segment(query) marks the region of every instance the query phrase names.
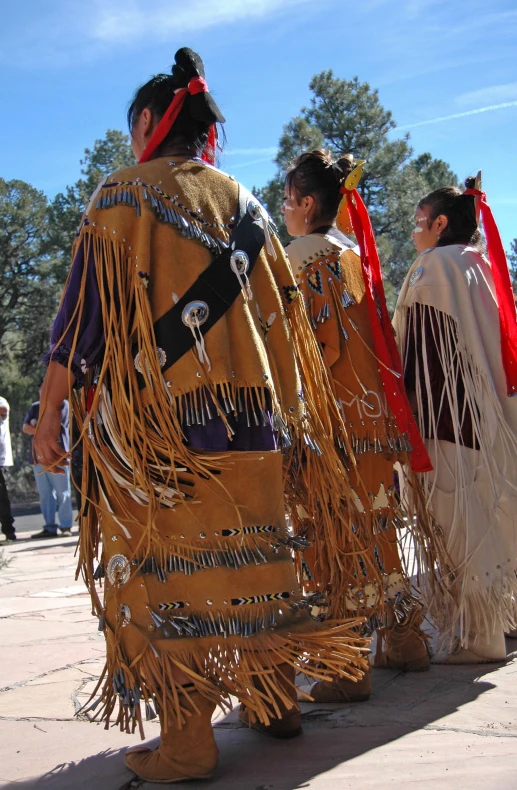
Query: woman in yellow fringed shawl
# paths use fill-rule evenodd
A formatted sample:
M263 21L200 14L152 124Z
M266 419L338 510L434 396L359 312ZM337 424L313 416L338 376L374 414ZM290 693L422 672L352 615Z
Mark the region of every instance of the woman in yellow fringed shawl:
M285 489L296 503L296 486L307 486L337 508L346 474L332 442L333 407L326 395L330 387L287 261L266 212L244 188L212 165L216 143L215 124L224 120L207 89L202 61L189 49L178 50L172 74L155 76L137 92L129 112L133 151L140 163L106 177L92 197L81 224L72 266L55 325L35 444L38 462L54 469L62 460L57 440L57 407L69 391L84 448L79 570L87 583L107 646L107 663L90 707L99 717L128 731L142 730L141 702L151 718L157 708L161 726L161 744L155 752L146 748L126 754L126 764L146 781L169 782L213 776L218 759L210 721L216 705L229 704L230 694L240 699L242 720L272 735L291 738L302 731L293 678L297 669L323 680L338 676L358 681L367 667L367 641L358 634L358 618L327 624L312 618L312 600L302 594L296 580L291 551L299 546L285 526Z
M426 641L420 628L423 609L413 594L408 576L402 565L398 539L403 535L423 569L432 572L436 556L434 536L428 534L424 519L417 525L406 522L395 492L394 463L406 464L413 455L424 468L430 468L401 386L401 375L392 369L397 357L381 357L393 333L386 310L379 265L377 283L374 277L375 240L367 237L368 216L352 182L360 171L355 171L352 157L344 157L335 162L330 155L320 149L300 155L286 175L283 212L288 232L297 238L286 248L289 260L330 375L342 418L336 429L336 445L348 469L350 490L328 532L318 513L319 501L297 514L307 517L296 528L305 529L313 544L298 567L307 590L316 588L329 596L328 616L339 617L352 612L368 616L370 632L377 629L378 642L377 665L417 671L430 667ZM338 677L333 683L319 682L311 689L311 697L320 702L367 699L372 689L369 673L358 685ZM340 525L347 519L363 543L357 556ZM344 233L353 231L349 215L362 209L364 214L353 225L360 247L353 244ZM335 224L341 200L343 205Z

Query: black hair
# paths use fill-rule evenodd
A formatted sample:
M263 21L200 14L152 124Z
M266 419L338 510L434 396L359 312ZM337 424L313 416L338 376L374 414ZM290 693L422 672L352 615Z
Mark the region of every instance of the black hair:
M175 54L175 61L170 74L157 74L137 90L128 108L127 117L128 126L130 130L145 108L149 108L156 120L160 121L171 103L177 90L188 86L190 80L196 77L204 78L205 74L203 62L199 55L188 48L182 48ZM181 110L170 132L157 149L157 153L171 143L183 145L201 151L205 146L211 125L217 122L224 123L224 118L210 94L205 91L194 95L188 94Z
M448 221L447 226L440 236L437 246L445 246L455 244L466 244L482 248L481 237L477 221L474 196L462 193L458 188L451 186L435 189L419 201L418 206L422 211L427 206L429 210L428 224L429 228L439 215L445 215ZM474 188L475 180L472 176L465 180L465 187L469 189Z
M298 204L302 198L310 195L314 198L315 206L313 221L316 222L321 219L335 219L342 196L340 190L349 174L355 168L352 154L347 154L334 161L330 152L320 149L316 149L299 156L290 167L286 174L285 183L286 188L290 191L294 189Z

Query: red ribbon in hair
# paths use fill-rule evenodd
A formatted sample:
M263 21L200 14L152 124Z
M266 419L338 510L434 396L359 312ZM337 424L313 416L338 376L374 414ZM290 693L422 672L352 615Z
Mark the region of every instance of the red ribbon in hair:
M403 383L402 365L386 303L383 285L382 271L373 230L367 209L357 190L347 190L343 187L340 191L347 196L349 214L360 249L363 275L364 279L375 353L380 362L379 369L388 404L400 432L407 433L412 449L410 456L410 462L412 470L419 473L432 471L432 465L412 412ZM376 307L380 309L380 320Z
M177 90L171 103L155 129L148 144L139 160L139 164L149 161L159 146L167 136L172 128L184 104L187 95L194 95L203 92L208 92L208 86L204 79L200 77L194 77L189 82L187 87ZM216 145L215 124L211 124L209 131L208 140L202 155L203 160L213 165L215 162L215 149Z
M496 293L496 297L499 310L499 316L502 360L506 378L507 395L511 397L517 395L517 319L515 303L507 261L497 225L487 201L485 192L474 189L466 189L464 193L475 197L479 202L480 211L487 244L488 252Z

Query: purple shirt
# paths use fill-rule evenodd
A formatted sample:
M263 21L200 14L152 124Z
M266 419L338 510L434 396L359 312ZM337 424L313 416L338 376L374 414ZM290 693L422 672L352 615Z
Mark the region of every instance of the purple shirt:
M86 267L83 308L71 368L76 378L76 387L83 387L86 371L101 361L105 343L100 298L92 251ZM50 350L43 360L46 365L51 359L67 367L80 316L76 313L85 267L84 247L81 243L75 257L62 302L52 330Z

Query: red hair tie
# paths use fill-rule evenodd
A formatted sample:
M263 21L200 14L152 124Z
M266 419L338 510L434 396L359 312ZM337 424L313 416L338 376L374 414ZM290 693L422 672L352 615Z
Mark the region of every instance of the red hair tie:
M463 194L474 196L479 206L488 249L488 254L493 276L499 313L502 360L506 378L507 392L508 397L517 395L517 319L515 301L506 257L498 229L490 207L487 202L486 193L476 189L466 189Z
M194 77L189 82L187 87L177 90L171 103L156 127L149 142L139 160L139 164L144 163L150 160L159 146L167 136L171 130L184 104L187 95L194 95L204 92L208 92L208 87L206 81L200 77ZM215 161L215 145L216 141L215 128L215 124L212 124L209 129L208 140L202 155L203 160L208 162L213 165Z

